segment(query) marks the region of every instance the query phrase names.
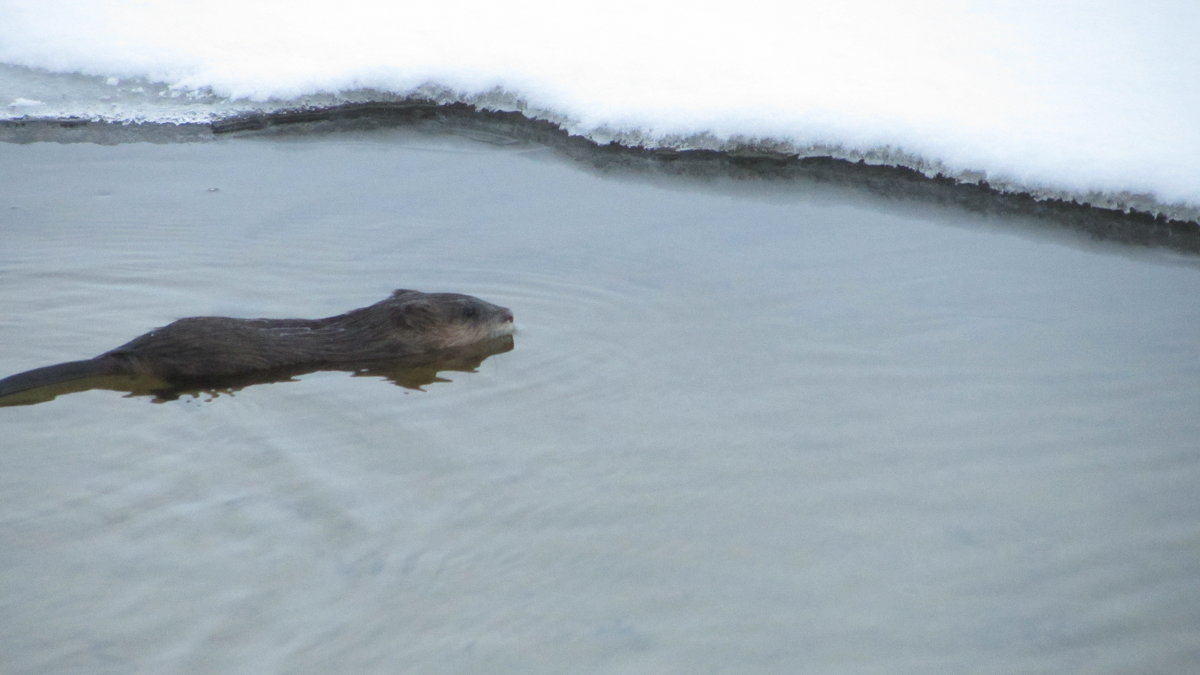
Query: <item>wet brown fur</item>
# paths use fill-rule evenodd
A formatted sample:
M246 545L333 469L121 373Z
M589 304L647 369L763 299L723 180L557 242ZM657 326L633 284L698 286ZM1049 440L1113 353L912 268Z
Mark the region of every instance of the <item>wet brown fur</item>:
M150 332L90 360L70 362L29 371L0 380L0 396L80 378L113 375L150 376L171 384L226 378L250 373L303 367L314 369L343 367L453 349L512 334L512 311L467 295L397 290L389 298L367 307L323 319L243 319L220 317L185 318Z

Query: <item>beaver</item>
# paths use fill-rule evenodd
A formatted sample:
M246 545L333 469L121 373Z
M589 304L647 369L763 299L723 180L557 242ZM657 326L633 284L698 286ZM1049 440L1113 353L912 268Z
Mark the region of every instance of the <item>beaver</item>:
M245 319L221 317L192 317L178 320L91 359L63 363L23 372L0 380L0 398L77 379L119 376L153 379L174 387L232 380L243 376L277 371L308 372L315 370L356 370L407 357L438 354L509 336L514 332L512 311L468 295L452 293L428 293L400 288L384 300L364 308L321 319Z

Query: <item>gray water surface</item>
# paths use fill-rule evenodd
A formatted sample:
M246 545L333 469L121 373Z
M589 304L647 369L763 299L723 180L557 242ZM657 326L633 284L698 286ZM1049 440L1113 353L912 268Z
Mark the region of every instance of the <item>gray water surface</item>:
M0 412L0 670L6 673L247 672L642 672L673 673L1186 672L1200 661L1200 266L1193 260L1038 237L1036 229L933 208L906 207L779 184L694 183L586 173L534 147L391 133L167 145L6 145L0 148L0 364L2 374L97 354L183 315L324 316L373 303L398 287L471 293L515 310L516 348L415 392L378 378L332 373L161 403L99 389Z

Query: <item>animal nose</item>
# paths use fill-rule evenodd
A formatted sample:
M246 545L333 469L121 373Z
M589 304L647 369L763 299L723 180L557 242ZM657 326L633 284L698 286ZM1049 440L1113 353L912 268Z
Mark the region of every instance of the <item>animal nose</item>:
M505 323L511 323L514 319L512 311L508 309L504 309L501 315L501 321Z

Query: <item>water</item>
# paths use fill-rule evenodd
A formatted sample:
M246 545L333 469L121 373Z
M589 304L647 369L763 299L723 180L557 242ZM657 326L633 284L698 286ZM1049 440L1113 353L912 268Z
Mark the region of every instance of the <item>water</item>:
M516 348L415 392L379 379L332 373L164 403L98 390L0 411L4 450L0 455L0 670L7 672L466 672L1185 672L1200 662L1200 510L1193 493L1200 475L1200 310L1195 260L1048 238L1034 226L770 183L704 183L584 172L531 145L496 146L404 132L166 145L6 145L0 160L3 247L0 251L0 370L6 373L98 353L182 315L323 316L372 303L396 287L468 292L515 310Z

